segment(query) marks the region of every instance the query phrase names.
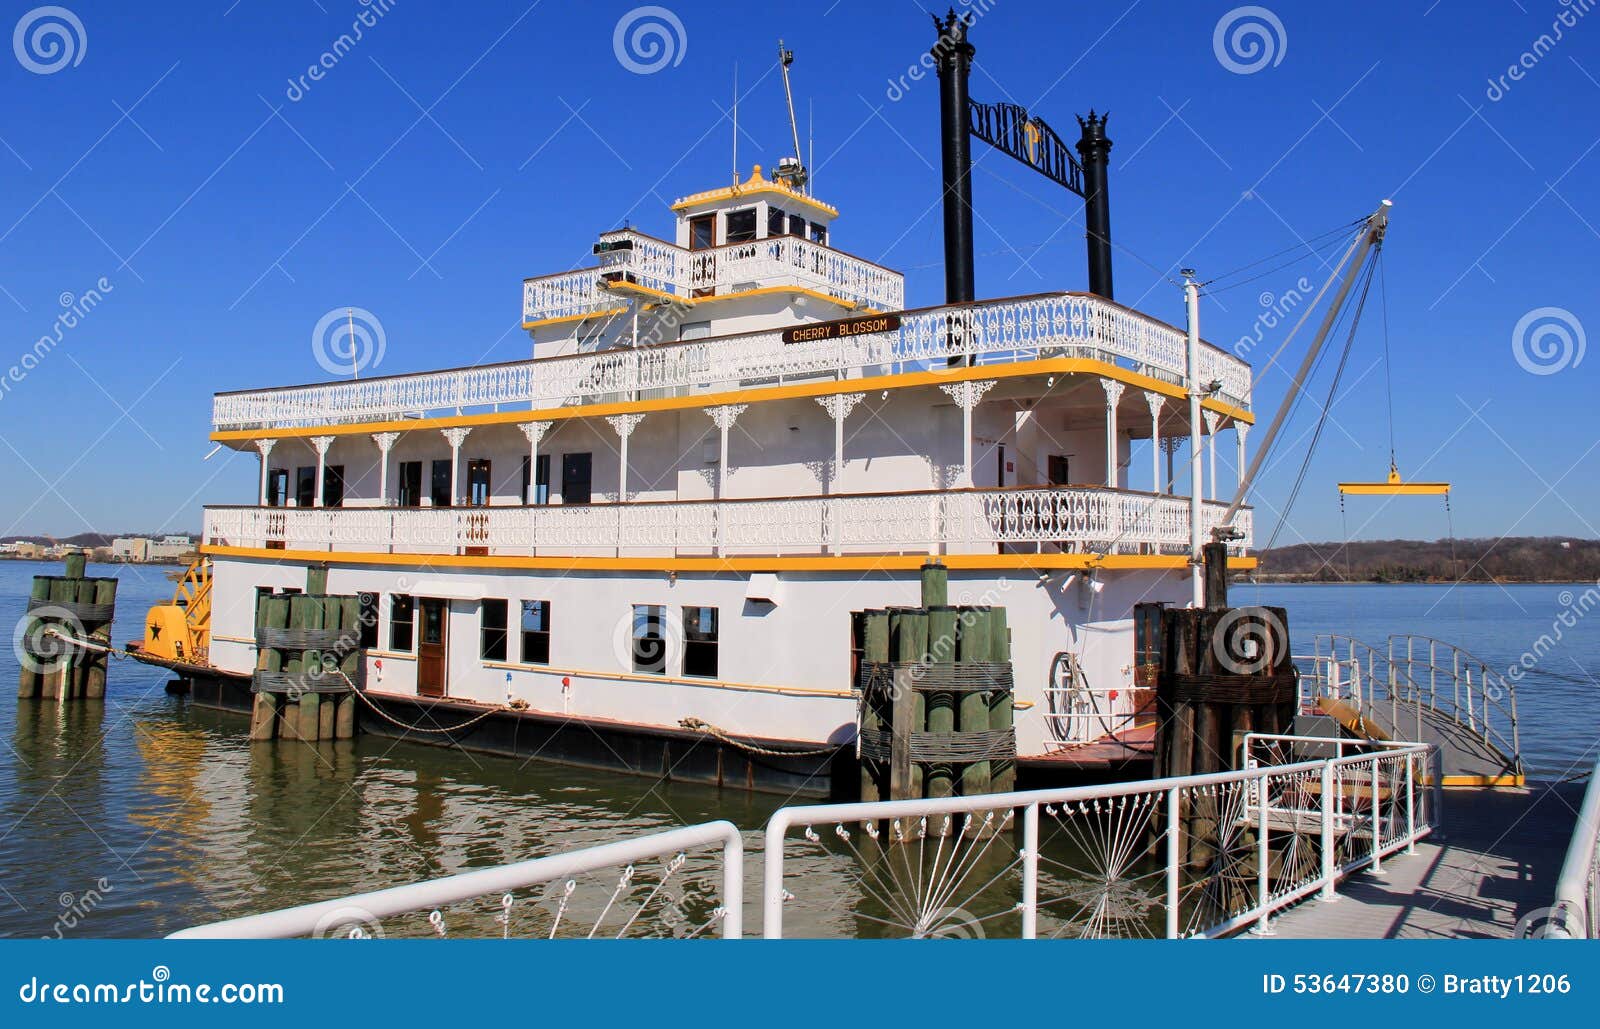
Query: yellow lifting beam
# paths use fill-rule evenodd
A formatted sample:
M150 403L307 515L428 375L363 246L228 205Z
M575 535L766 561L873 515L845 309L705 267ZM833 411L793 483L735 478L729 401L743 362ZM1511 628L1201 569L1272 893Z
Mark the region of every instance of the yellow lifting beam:
M1396 468L1392 463L1387 480L1383 482L1342 482L1337 485L1341 495L1448 495L1451 486L1446 482L1403 482Z

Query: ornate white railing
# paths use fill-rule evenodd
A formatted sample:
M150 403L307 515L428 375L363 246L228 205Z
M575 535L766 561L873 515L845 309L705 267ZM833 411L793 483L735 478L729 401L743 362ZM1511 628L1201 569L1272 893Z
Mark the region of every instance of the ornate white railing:
M628 228L603 234L597 246L600 267L527 279L524 283L523 321L534 322L616 307L622 302L599 283L620 277L653 290L685 298L721 295L756 288L790 285L818 291L863 308L897 310L905 305L902 274L798 236L781 236L692 251Z
M653 936L682 938L720 933L725 939L742 936L743 846L738 828L719 820L549 856L190 928L171 934L176 939L221 939L310 937L371 938L389 935L524 938ZM715 848L719 857L708 862L696 852Z
M1434 819L1428 783L1431 748L1409 742L1315 761L1294 758L1307 742L1279 736L1280 750L1292 761L1211 775L1004 794L782 808L768 821L763 859L763 933L766 938L832 936L1165 938L1226 936L1247 929L1267 933L1271 915L1315 893L1332 900L1340 884L1359 869L1381 872L1383 860L1430 834Z
M1030 488L856 495L762 500L655 502L586 505L430 508L348 508L208 507L205 516L205 542L210 545L367 552L574 556L655 556L731 554L919 553L1007 547L1053 551L1182 554L1188 546L1188 499L1095 488ZM1234 519L1245 536L1234 545L1241 552L1251 543L1251 511L1245 508ZM1228 505L1208 501L1204 508L1206 529L1216 525Z
M624 348L545 359L333 383L216 394L212 419L216 430L267 429L395 419L509 407L543 408L769 385L797 379L846 379L928 368L944 369L949 358L969 357L979 364L1002 364L1048 357L1076 357L1100 360L1173 383L1184 381L1185 333L1093 295L1060 293L903 312L898 330L815 342L786 344L777 330L630 349ZM1201 379L1221 382L1220 398L1242 408L1250 407L1250 369L1245 363L1207 344L1201 350ZM580 280L564 277L557 293L576 296L584 292Z

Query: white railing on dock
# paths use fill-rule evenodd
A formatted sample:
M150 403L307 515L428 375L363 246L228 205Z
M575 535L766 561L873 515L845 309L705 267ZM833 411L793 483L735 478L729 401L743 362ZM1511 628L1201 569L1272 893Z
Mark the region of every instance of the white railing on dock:
M1380 872L1383 859L1430 833L1433 812L1425 794L1431 747L1407 742L1362 753L1209 775L1110 785L992 795L783 808L768 823L764 853L763 930L766 937L833 935L1165 937L1218 937L1248 929L1268 934L1271 914L1314 893L1332 900L1339 883L1360 868ZM859 890L854 906L842 906L834 876L853 877ZM801 864L806 878L785 878L790 861ZM826 890L808 889L806 881L831 883ZM1012 839L1015 819L1020 819L1020 841Z
M634 936L705 936L719 927L721 937L738 939L742 934L743 848L738 828L719 820L507 865L193 927L171 935L176 939L331 937L361 938L393 934L383 920L426 913L427 921L394 927L405 935L442 936L556 937L576 932L589 938ZM690 851L718 848L721 857L705 870L719 873L715 906L702 897L694 904L670 891L701 870L687 867ZM615 873L594 887L592 898L578 894L579 881L588 873ZM521 895L540 885L552 887L542 899ZM452 908L475 901L488 902L477 910Z
M207 507L204 536L206 544L255 548L406 553L482 553L493 556L672 556L930 552L940 547L1017 546L1024 548L1098 552L1177 554L1189 552L1188 499L1087 486L842 495L783 499L439 508L345 508ZM1240 553L1251 543L1251 510L1238 511L1233 524L1245 534L1231 545ZM1219 522L1228 505L1206 501L1202 514L1207 528Z
M1391 634L1383 651L1355 638L1338 634L1318 634L1314 639L1314 653L1295 657L1301 670L1302 705L1309 708L1318 696L1349 702L1366 718L1376 713L1387 715L1389 726L1416 739L1424 736L1424 709L1436 711L1464 728L1505 757L1512 772L1522 772L1515 686L1483 661L1455 645L1424 636Z
M1553 903L1540 935L1550 938L1600 940L1600 761L1591 771L1583 802L1580 807L1573 834L1557 883Z
M796 380L847 379L946 366L949 358L969 357L977 364L1004 364L1050 357L1095 359L1175 384L1185 381L1186 339L1182 331L1090 294L1057 293L903 312L896 330L806 343L785 343L779 330L424 373L216 394L212 421L216 431L283 428L391 420L523 407L537 409L758 387ZM1219 398L1243 409L1250 407L1251 379L1249 365L1209 344L1202 345L1200 379L1220 383ZM580 308L597 287L580 272L544 281L552 305ZM611 297L599 309L618 306Z
M1074 655L1068 652L1059 652L1053 660L1045 689L1045 717L1049 734L1048 745L1054 750L1062 750L1115 736L1135 728L1140 718L1153 722L1154 710L1142 710L1142 701L1153 700L1153 691L1132 688L1120 678L1113 682L1097 684L1090 682Z

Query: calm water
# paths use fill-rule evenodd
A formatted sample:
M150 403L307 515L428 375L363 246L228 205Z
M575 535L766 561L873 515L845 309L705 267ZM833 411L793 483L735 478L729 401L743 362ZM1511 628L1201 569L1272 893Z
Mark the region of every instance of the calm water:
M51 936L62 913L91 891L101 898L69 935L149 937L201 922L607 841L620 835L722 817L756 830L781 799L464 754L372 737L320 748L248 745L244 717L196 710L165 694L166 672L117 660L104 704L0 701L0 922L0 936ZM1234 602L1286 605L1297 641L1319 631L1341 631L1379 645L1389 631L1412 630L1455 641L1499 667L1510 665L1552 626L1579 587L1277 586L1236 588ZM1531 676L1520 688L1524 749L1530 765L1551 778L1593 761L1600 720L1593 687L1570 680L1600 661L1600 622L1572 627L1543 665L1563 677ZM91 573L121 576L115 640L140 635L143 610L172 593L161 568L91 568ZM31 576L59 573L59 565L0 561L0 626L12 627L24 611ZM790 919L798 930L850 930L847 903ZM705 913L692 891L680 901L691 924ZM7 655L6 697L14 697L16 660ZM808 870L826 878L830 866L818 862Z

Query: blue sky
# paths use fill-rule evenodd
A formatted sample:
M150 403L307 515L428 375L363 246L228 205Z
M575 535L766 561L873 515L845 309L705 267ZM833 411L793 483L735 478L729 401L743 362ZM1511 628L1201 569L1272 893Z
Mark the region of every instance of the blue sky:
M0 533L197 529L201 504L249 501L257 462L224 452L205 463L213 391L324 379L310 337L323 314L352 304L375 313L387 333L383 373L525 357L528 339L518 329L520 278L586 264L595 233L626 222L664 233L672 199L727 181L731 132L726 114L736 60L742 88L740 163L771 165L790 148L773 51L780 35L794 51L800 117L815 119L816 193L841 209L834 244L907 272L909 306L941 301L936 88L930 77L896 86L933 40L926 10L914 3L749 5L673 2L680 59L648 75L629 70L613 50L613 32L635 3L394 4L319 81L293 84L369 6L341 0L219 0L202 4L72 3L74 60L45 75L0 50L0 318L8 366L54 328L63 303L107 283L102 300L38 366L0 392ZM1071 138L1074 113L1109 108L1117 298L1181 325L1181 294L1165 277L1190 264L1210 279L1364 215L1385 195L1397 201L1386 260L1399 458L1407 476L1453 480L1456 535L1600 534L1592 356L1513 350L1513 332L1531 311L1569 335L1600 327L1593 273L1600 247L1600 12L1544 0L1271 3L1270 60L1215 46L1216 29L1237 21L1234 3L1026 4L994 0L977 19L975 96L1024 104ZM1085 288L1080 203L982 144L975 176L979 296ZM1351 359L1342 396L1282 543L1344 535L1334 481L1383 475L1388 439L1380 322L1373 307ZM1254 269L1268 274L1204 301L1205 336L1225 346L1251 332L1264 303L1323 273L1314 260L1278 270L1279 260ZM1447 524L1436 500L1352 502L1351 535L1441 537ZM1299 467L1298 447L1261 480L1261 542ZM1564 10L1576 23L1493 89ZM1257 411L1271 412L1287 380L1276 370L1257 383ZM0 29L32 19L34 4L0 7ZM44 67L62 55L26 51Z

